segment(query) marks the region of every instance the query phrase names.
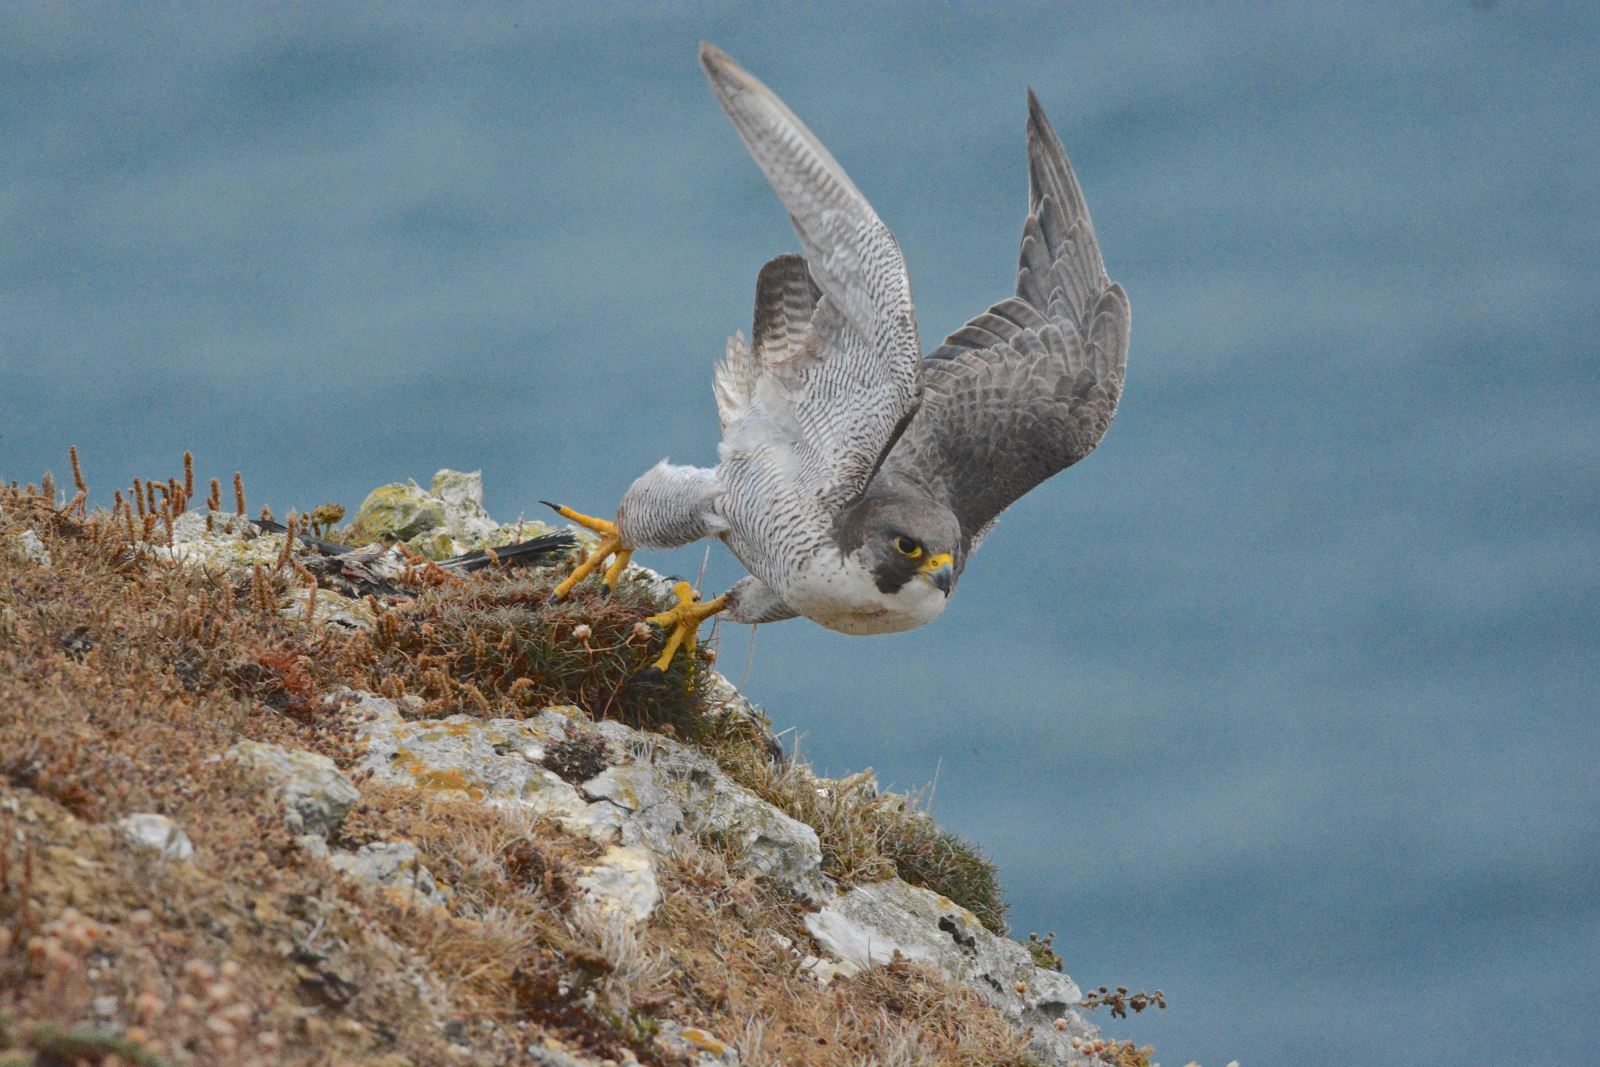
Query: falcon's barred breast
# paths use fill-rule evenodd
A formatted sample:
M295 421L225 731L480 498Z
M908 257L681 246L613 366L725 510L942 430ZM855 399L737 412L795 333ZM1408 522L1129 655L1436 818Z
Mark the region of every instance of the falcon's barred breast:
M715 610L738 622L764 622L804 615L832 629L860 635L919 627L940 614L966 563L1000 513L1030 489L1093 451L1112 421L1122 389L1131 318L1126 293L1107 276L1085 201L1060 142L1031 90L1028 95L1027 148L1030 184L1015 293L975 317L923 358L907 270L896 239L825 147L771 91L718 49L703 43L700 56L714 93L791 217L803 254L777 256L758 275L752 336L731 338L713 383L723 436L715 469L659 464L634 482L611 523L559 509L604 534L601 547L557 593L611 557L608 584L636 547L669 547L718 536L752 574L705 606L681 591L682 606L661 618L689 631Z

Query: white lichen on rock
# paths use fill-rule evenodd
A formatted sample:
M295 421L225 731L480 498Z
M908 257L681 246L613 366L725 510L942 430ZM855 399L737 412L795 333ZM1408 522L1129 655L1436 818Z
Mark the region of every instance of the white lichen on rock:
M652 854L646 849L632 846L612 845L575 880L602 913L613 912L634 923L648 919L662 899Z
M28 529L12 538L10 544L13 552L28 561L47 568L52 566L52 558L39 536L33 529Z
M166 859L188 862L194 855L194 847L187 835L170 817L155 813L135 813L123 817L116 822L116 829L131 843L140 848L156 852Z
M671 855L677 834L715 842L734 853L736 870L769 878L796 893L813 897L824 892L820 845L814 830L777 810L733 782L707 757L690 747L613 722L590 723L576 707L547 708L529 719L477 719L463 714L437 720L407 721L392 701L347 691L339 698L350 706L355 739L365 747L358 765L376 781L458 792L490 804L516 807L553 818L571 832L639 853L611 864L631 871L639 857L646 863ZM546 759L562 745L588 735L612 762L576 786L527 754L531 751ZM614 872L602 877L604 885L633 885Z
M448 903L448 895L442 891L430 870L422 864L415 846L407 842L372 842L353 852L334 849L326 860L334 868L364 883L396 893L408 903L423 903L442 906Z

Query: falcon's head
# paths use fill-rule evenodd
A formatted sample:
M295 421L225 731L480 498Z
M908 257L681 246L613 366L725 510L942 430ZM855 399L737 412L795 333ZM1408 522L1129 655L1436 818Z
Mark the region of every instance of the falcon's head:
M924 496L880 496L868 494L840 526L840 543L847 554L854 554L872 577L879 592L889 595L907 594L920 598L932 589L947 598L953 589L960 567L960 525L950 509Z

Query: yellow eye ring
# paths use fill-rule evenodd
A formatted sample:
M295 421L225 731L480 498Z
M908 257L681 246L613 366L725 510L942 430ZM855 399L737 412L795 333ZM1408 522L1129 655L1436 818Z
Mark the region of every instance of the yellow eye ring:
M894 548L904 556L913 560L920 558L923 554L923 547L905 536L897 536L894 541Z

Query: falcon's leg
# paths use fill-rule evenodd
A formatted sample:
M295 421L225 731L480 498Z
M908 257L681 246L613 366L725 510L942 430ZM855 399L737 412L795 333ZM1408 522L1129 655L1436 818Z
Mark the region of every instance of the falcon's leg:
M613 591L635 548L672 548L722 533L727 527L716 513L715 502L720 493L714 470L673 465L664 461L636 479L619 504L616 521L592 517L563 506L546 503L566 519L601 535L596 549L552 593L556 599L563 597L580 581L612 559L603 576L606 593Z
M733 622L754 625L781 621L798 617L799 613L785 603L776 591L754 576L749 576L735 583L724 596L727 601L723 613L723 619Z
M727 594L704 603L700 602L699 595L687 581L679 581L672 588L678 601L677 605L644 621L654 626L671 628L661 655L653 665L654 669L665 672L681 646L687 654L692 655L697 645L697 631L701 622L723 610L728 604Z
M600 540L594 552L584 559L572 573L556 587L552 594L555 599L561 599L577 584L609 559L614 560L604 573L603 582L607 593L613 591L617 581L630 559L633 551L632 547L624 547L621 535L613 522L582 514L570 508L545 502L565 518L600 535Z

